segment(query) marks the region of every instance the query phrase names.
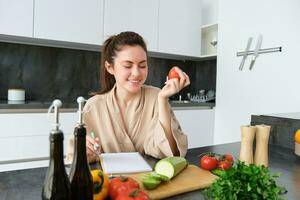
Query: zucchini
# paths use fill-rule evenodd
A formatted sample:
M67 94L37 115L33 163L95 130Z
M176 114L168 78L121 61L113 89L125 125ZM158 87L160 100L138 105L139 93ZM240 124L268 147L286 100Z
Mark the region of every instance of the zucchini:
M160 174L165 176L171 179L177 175L184 169L188 166L188 163L186 159L182 157L175 156L173 157L169 157L162 159L156 163L155 168L156 169L154 169L157 174Z
M166 182L171 180L166 176L159 174L158 174L155 172L152 172L148 173L143 176L142 177L144 189L145 188L149 190L154 189L159 186L161 182Z
M149 190L154 189L160 185L161 181L155 178L150 176L147 176L143 178L143 184L144 188Z

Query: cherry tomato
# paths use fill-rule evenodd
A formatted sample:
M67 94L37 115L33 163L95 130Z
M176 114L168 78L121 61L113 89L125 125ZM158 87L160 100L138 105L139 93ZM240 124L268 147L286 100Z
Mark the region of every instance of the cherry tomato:
M212 155L205 155L201 157L200 162L200 167L206 170L212 171L210 170L216 169L217 165L218 165L218 161L216 157Z
M143 191L138 189L135 189L133 190L128 193L123 193L117 196L116 200L148 200L150 199L148 195Z
M222 170L227 170L231 168L232 164L230 161L224 160L222 160L218 162L218 168Z
M232 155L230 154L223 154L225 155L221 155L219 159L220 160L225 160L231 163L233 163L234 159Z
M180 80L180 77L178 73L176 71L174 66L173 69L172 67L168 74L168 79L172 79L176 78L176 79Z
M115 199L121 194L127 194L134 189L139 189L139 184L133 179L129 177L121 176L112 179L109 184L109 195L111 199Z

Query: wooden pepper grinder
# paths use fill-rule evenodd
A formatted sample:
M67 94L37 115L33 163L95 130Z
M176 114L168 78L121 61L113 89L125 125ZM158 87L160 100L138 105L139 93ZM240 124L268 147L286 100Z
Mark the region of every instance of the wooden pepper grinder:
M253 162L253 142L255 135L256 128L257 127L248 125L246 126L241 126L241 140L240 155L239 159L247 164L252 164Z
M266 167L268 167L268 144L271 126L265 125L256 125L256 145L255 156L254 161L256 165L263 165Z

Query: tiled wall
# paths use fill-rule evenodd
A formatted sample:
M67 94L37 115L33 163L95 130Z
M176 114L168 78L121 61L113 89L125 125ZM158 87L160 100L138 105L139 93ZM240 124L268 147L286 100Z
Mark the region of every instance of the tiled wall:
M0 100L7 100L7 90L10 88L24 88L26 91L26 100L52 101L55 98L59 98L64 101L73 101L80 95L87 97L89 92L98 90L100 86L99 83L99 73L100 53L91 51L76 50L70 49L46 47L29 45L5 43L0 42ZM216 89L216 60L196 62L192 61L186 61L156 58L150 58L149 66L149 75L146 84L162 87L165 81L165 78L170 68L175 65L180 66L190 77L192 84L182 91L183 97L188 92L195 93L202 89ZM177 98L175 95L173 98Z

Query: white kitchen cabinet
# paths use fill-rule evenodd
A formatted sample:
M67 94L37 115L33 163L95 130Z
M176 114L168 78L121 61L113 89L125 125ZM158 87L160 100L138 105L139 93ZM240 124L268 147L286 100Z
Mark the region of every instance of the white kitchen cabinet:
M201 51L201 1L197 0L160 0L159 11L159 33L158 48L159 52L175 54L200 57Z
M209 24L201 27L201 57L212 57L217 55L217 51L218 35L218 24Z
M121 0L109 0L105 1L104 24L104 39L108 38L111 35L117 34L124 31L133 31L138 33L145 39L149 51L157 51L158 45L157 46L158 36L158 8L159 0Z
M1 127L0 138L0 145L1 149L0 154L0 163L7 162L7 163L14 162L16 166L23 167L22 163L24 160L39 160L37 159L45 160L46 157L49 157L49 134L52 128L53 129L52 125L53 121L53 114L48 115L45 113L28 113L24 114L0 114ZM64 132L64 153L66 153L67 146L67 142L70 135L73 134L74 128L77 121L77 113L60 113L60 121L61 125L60 129ZM48 164L47 162L42 162L43 165ZM1 164L0 166L0 171L3 171ZM10 167L15 168L11 165Z
M214 125L214 109L205 109L201 110L175 110L174 112L177 119L178 120L183 131L188 137L188 148L193 148L205 146L213 145L213 141L214 135L213 137Z
M38 38L62 41L75 42L79 43L92 44L100 45L103 40L103 14L104 0L91 0L87 1L83 0L75 0L77 1L69 0L62 1L58 0L44 0L42 1L35 1L34 18L34 37Z
M218 33L218 4L219 0L201 0L202 27L201 28L201 56L202 58L215 57L217 54Z
M15 0L0 0L0 34L19 36L32 37L33 35L33 0L21 0L23 1Z

